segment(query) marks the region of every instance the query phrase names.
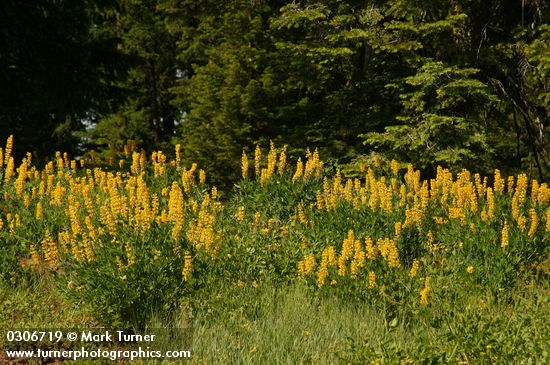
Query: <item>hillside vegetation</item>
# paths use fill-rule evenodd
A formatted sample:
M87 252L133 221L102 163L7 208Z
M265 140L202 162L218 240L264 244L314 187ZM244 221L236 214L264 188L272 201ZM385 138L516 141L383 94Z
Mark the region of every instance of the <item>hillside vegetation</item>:
M489 177L465 170L456 175L441 167L429 181L413 168L373 156L343 172L325 166L316 150L291 163L286 159L286 147L256 148L253 155L242 154L240 180L231 191L222 192L207 183L208 178L199 165L183 166L177 145L172 159L160 150L146 156L131 142L104 160L95 155L77 162L61 152L41 170L33 165L30 154L17 168L11 155L14 140L11 136L2 152L0 225L1 327L98 326L133 328L138 331L148 328L173 327L192 332L192 363L491 363L545 363L549 360L550 188L524 175L502 176L498 169Z

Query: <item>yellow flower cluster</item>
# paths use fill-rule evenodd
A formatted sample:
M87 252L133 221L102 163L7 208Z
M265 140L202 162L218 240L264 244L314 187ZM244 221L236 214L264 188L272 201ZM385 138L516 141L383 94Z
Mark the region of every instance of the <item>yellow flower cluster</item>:
M380 239L376 242L381 255L387 261L389 268L400 268L401 264L399 257L399 253L397 248L396 241L388 238Z
M379 252L377 247L373 244L373 240L368 236L365 238L366 256L371 261L375 260Z
M35 216L36 220L41 220L43 217L43 209L42 202L38 202L36 205L35 212Z
M125 160L120 163L121 170L117 172L99 167L85 169L85 159L97 166L105 165L114 166L116 155L114 148L110 148L110 154L104 161L93 150L81 158L79 164L65 153L57 152L54 161L47 163L44 169L39 171L32 164L32 155L27 154L16 172L14 168L15 161L11 155L13 147L13 137L9 136L5 149L0 149L1 158L0 169L4 169L4 182L13 186L13 195L4 190L5 201L20 201L31 213L33 219L44 222L43 226L50 224L52 217L65 223L56 237L47 232L40 244L32 246L29 251L33 260L39 262L42 256L52 269L64 254L72 255L80 262L95 260L97 249L109 241L115 244L123 240L121 245L129 266L137 262L132 241L128 241L127 232L133 232L136 240L143 239L156 229L166 227L170 231L173 253L178 255L182 235L186 235L197 248L215 255L221 244L221 234L215 230L216 215L222 210L222 204L218 200L218 190L213 186L210 196L205 196L200 203L193 199L183 199L186 194L190 195L195 183L196 163L187 169L181 165L180 146L176 146L176 159L170 162L162 151L154 151L148 159L144 152L136 152L136 141L129 141L124 147L123 155L131 161L128 165L129 171L124 172ZM6 220L9 234L14 235L21 224L21 214L6 212L5 220L0 217L0 228ZM159 192L153 192L147 172L157 180L168 181ZM167 180L167 169L173 169L181 182ZM185 212L188 206L194 213L187 220ZM199 172L198 179L204 181L206 174Z
M49 232L47 232L44 238L41 242L42 249L44 253L44 257L45 261L51 264L56 264L59 258L59 251L56 243Z
M278 172L281 176L284 172L286 167L286 163L287 157L286 155L287 145L284 145L281 152L279 156L279 161L277 169Z
M184 261L182 274L185 281L188 281L191 277L193 261L193 259L190 253L186 252L184 255Z
M237 213L235 215L235 219L236 217L237 221L241 221L244 220L245 215L245 211L246 211L244 206L240 206L238 209Z
M502 229L501 236L501 247L504 249L508 246L509 242L509 226L507 222L506 220Z
M309 275L313 274L316 264L315 254L309 254L304 256L303 260L301 260L298 264L298 278L303 278Z
M249 178L248 177L249 166L249 162L247 154L243 151L241 159L242 178L245 179Z
M136 259L134 255L134 252L132 246L129 242L126 242L124 246L125 251L127 260L127 265L130 266L136 263Z
M315 150L312 154L308 148L306 155L306 161L305 166L301 158L298 159L295 172L293 176L292 181L303 180L307 180L313 177L321 177L324 167L323 161L320 160L318 150Z
M185 212L184 211L184 202L183 193L178 183L173 181L170 191L169 195L168 210L168 220L173 223L173 227L171 233L172 237L174 241L174 246L173 250L175 255L179 255L179 240L184 227Z
M12 154L13 140L10 136L4 149L0 149L0 167L3 171L5 210L0 217L0 233L16 237L24 231L19 228L34 220L41 227L47 227L55 220L62 223L55 236L42 230L40 243L28 244L31 261L55 267L65 255L71 255L82 263L97 260L101 248L111 245L119 248L118 262L121 270L152 256L154 261L170 255L183 257L182 277L188 281L193 271L193 259L218 257L226 234L242 234L241 228L247 228L246 234L258 235L266 249L276 251L290 243L303 256L297 267L297 276L313 281L319 288L352 280L364 280L369 288L381 287L385 270L392 276L401 275L411 282L419 281L420 260L415 258L409 266L405 249L418 235L434 254L432 258L440 260L446 251L458 247L451 242L447 247L434 239L445 240L439 229L463 229L465 242L470 242L473 236L495 228L500 219L504 220L500 233L500 247L506 249L512 239L537 239L550 232L550 189L547 184L529 180L525 174L504 178L498 169L494 171L494 182L491 187L488 178L463 170L455 176L449 170L438 167L434 179L422 180L419 172L409 164L401 177L399 163L393 160L389 163L391 174L383 175L389 164L375 157L370 168L362 165L359 177L345 178L348 170L337 171L333 177L322 177L324 168L318 152L308 150L304 158L298 159L295 171L287 171L287 146L277 149L272 142L266 154L257 145L254 152L254 172L260 190L274 180L278 182L286 176L294 182L293 189L306 180L308 186L318 184L313 195L302 198L289 210L294 213L286 222L272 216L270 211L246 212L245 203L227 214L238 229L222 227L224 210L217 188L205 189L206 173L195 165L183 166L178 145L172 162L161 150L148 155L137 151L135 142L126 144L119 169L114 169L119 156L113 148L109 157L103 159L92 151L80 160L80 166L66 154L57 153L55 159L40 170L33 166L31 154L25 157L17 169ZM322 229L326 215L341 214L347 210L354 217L374 215L376 219L371 226L362 226L351 217L341 244L324 246L307 232ZM168 243L168 253L141 244L156 239L159 234ZM244 151L241 160L242 179L250 178L249 156ZM420 293L420 303L427 304L430 291L430 281L426 277ZM426 261L422 261L427 273L430 269ZM92 167L107 164L113 168Z
M435 242L432 231L430 229L427 234L427 239L426 243L429 248L430 248L432 252L437 252L439 249L439 247Z
M41 257L39 253L34 245L33 244L30 248L30 252L32 263L36 266L40 265L41 261Z
M302 204L301 203L298 207L298 215L297 213L300 222L304 225L306 225L308 224L308 220L305 213L304 208Z
M528 232L528 236L532 238L535 234L537 230L539 222L537 213L535 209L533 208L531 208L529 212L530 218L530 227Z
M196 219L189 223L189 226L187 236L191 243L198 249L204 248L212 257L216 256L219 249L220 249L222 236L215 228L216 222L216 215L218 212L220 205L216 203L212 204L209 195L205 194Z
M337 257L333 246L329 246L322 251L320 264L317 273L317 283L318 287L322 287L325 283L330 273L330 268L335 268L338 276L343 277L348 275L352 279L357 278L360 274L361 270L367 266L367 259L371 261L375 260L379 252L386 261L390 268L397 268L401 267L398 250L395 241L387 238L378 240L376 246L370 237L365 237L364 246L360 239L357 239L353 230L349 230L347 236L343 239L340 255ZM298 277L304 277L311 274L315 264L315 256L308 253L298 265ZM416 267L415 272L418 268L418 262L415 263Z
M350 265L350 278L356 278L360 270L365 266L366 260L366 256L364 251L360 240L354 240L354 255Z
M4 159L0 158L0 166L2 163L6 165L6 168L4 172L4 180L7 184L9 182L14 173L14 171L15 163L13 157L11 155L13 147L13 135L10 135L7 140L5 148L5 152L3 154L3 158Z
M261 166L262 156L262 152L261 148L257 145L255 151L254 161L255 173L256 177L259 178L261 173Z
M303 172L304 168L301 158L299 158L297 162L296 170L293 176L292 181L295 181L299 179L303 176Z
M254 169L256 178L260 181L261 185L265 185L272 177L276 171L280 174L284 173L286 166L287 158L286 153L287 147L285 144L279 153L274 143L271 140L270 144L270 148L267 155L267 167L262 168L262 155L263 157L262 149L257 144L254 154ZM248 178L249 163L247 154L243 151L241 159L241 173L243 180Z
M527 195L529 183L525 175L506 178L502 177L499 170L494 171L494 182L491 187L488 178L463 170L455 178L449 170L439 167L434 180L420 181L420 174L409 165L402 184L397 177L376 176L375 169L364 167L365 179L344 179L339 170L332 178L324 177L321 189L316 191L310 208L329 214L343 203L348 209L378 211L389 216L396 211L403 213L400 220L387 222L389 226L393 225L393 237L378 238L376 243L367 235L363 240L357 239L354 230L349 230L342 244L339 255L330 257L328 249L323 249L316 272L317 286L321 287L334 280L334 275L352 279L360 277L363 269L368 268L380 253L387 266L400 272L402 265L398 245L405 231L407 236L410 229L418 229L422 233L425 221L431 211L438 213L428 218L438 225L448 225L456 222L467 227L469 232L476 234L484 231L483 222L489 222L504 215L511 215L520 230L524 230L526 237L538 236L540 221L538 212L545 207L546 230L550 232L550 211L547 185L531 181L531 196ZM312 274L316 256L312 254L310 245L302 245L308 252L298 266L299 277L304 277ZM317 218L317 214L307 215L305 207L301 202L292 221L312 225ZM427 245L432 252L440 254L452 249L435 241L433 232L429 230L425 234ZM507 220L501 230L500 244L503 249L509 245L511 227ZM422 304L427 304L431 288L429 279L425 279L420 295ZM405 274L414 279L420 268L420 260L415 258ZM293 177L295 181L304 177L306 168L300 159ZM374 271L366 269L370 287L374 287L375 277ZM400 166L395 162L390 162L392 174L397 176ZM466 272L473 273L475 269L471 265ZM526 206L528 196L531 206ZM508 201L508 206L501 204ZM462 248L462 243L455 247Z
M512 216L516 221L522 231L525 227L525 218L522 213L523 207L526 201L526 194L528 182L528 177L524 174L520 174L517 178L516 188L515 188L513 197L512 198L511 209Z
M341 276L345 276L346 272L346 262L354 256L354 248L356 247L355 242L355 235L353 230L349 230L348 233L347 238L344 239L340 255L338 259L338 274Z
M152 153L151 158L151 162L153 166L154 176L155 177L163 176L166 170L166 164L167 158L162 151L156 151Z
M374 272L372 271L371 270L368 274L368 287L371 289L375 287L376 283L376 276Z
M391 160L390 165L391 170L393 174L393 175L397 176L399 172L400 166L399 168L399 163L395 160Z
M336 259L335 251L333 246L329 246L323 250L320 264L319 269L317 275L317 283L318 287L322 287L325 283L326 280L329 274L329 268L336 267L337 262Z
M419 263L418 259L414 259L413 263L412 264L411 268L408 275L409 275L409 277L413 278L415 277L420 266L420 261Z
M320 159L319 154L317 148L312 154L308 148L306 155L306 162L304 171L303 175L303 179L306 180L313 176L320 177L323 171L323 163Z
M179 170L181 163L181 154L180 149L181 151L181 146L180 144L176 144L175 147L175 160L174 162L177 170L179 171ZM128 157L129 153L130 152L126 152L126 147L125 150L126 157Z
M495 193L500 193L504 191L505 180L501 177L501 175L500 170L496 169L495 168L494 175L494 185L493 183Z
M430 287L429 278L425 278L424 286L422 290L420 292L420 304L424 305L428 304L428 299L430 291Z

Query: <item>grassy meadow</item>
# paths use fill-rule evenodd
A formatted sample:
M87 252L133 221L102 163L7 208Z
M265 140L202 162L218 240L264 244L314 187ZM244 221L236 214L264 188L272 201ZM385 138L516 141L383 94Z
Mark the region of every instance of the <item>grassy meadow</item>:
M264 146L240 161L242 178L232 189L218 191L198 165L185 166L180 160L178 145L174 151L140 152L131 140L120 152L113 149L107 157L92 153L77 161L60 152L43 168L34 167L31 154L17 164L12 155L13 137L0 152L0 327L5 330L17 328L130 328L138 332L150 329L179 329L188 336L184 346L193 354L184 364L545 364L550 363L550 187L524 175L502 176L498 169L490 177L464 170L456 174L439 167L435 177L426 180L413 167L373 156L340 170L326 167L317 152L309 152L296 161L287 160L286 147Z

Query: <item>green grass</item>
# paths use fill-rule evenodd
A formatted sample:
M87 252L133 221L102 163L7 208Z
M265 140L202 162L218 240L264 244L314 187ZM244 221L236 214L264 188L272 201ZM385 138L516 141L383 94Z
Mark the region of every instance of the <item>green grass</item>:
M152 328L181 328L182 333L192 338L191 345L171 340L155 344L156 348L192 350L192 359L178 363L207 364L360 364L370 363L391 364L405 363L424 364L456 363L475 364L514 363L544 364L550 361L550 289L545 281L536 281L496 298L490 293L473 295L458 303L443 299L436 304L417 312L406 315L389 316L387 311L368 302L321 293L301 283L283 284L263 283L257 288L247 285L240 287L226 283L182 303L181 307L168 318L153 318L147 325ZM63 299L51 277L46 277L31 285L14 290L4 287L0 288L2 302L1 321L2 327L41 328L66 328L98 325L86 310Z
M73 305L67 301L53 276L46 275L29 282L24 282L14 286L0 285L0 328L4 329L8 327L33 328L63 327L68 328L85 325L97 327L98 323L84 305Z

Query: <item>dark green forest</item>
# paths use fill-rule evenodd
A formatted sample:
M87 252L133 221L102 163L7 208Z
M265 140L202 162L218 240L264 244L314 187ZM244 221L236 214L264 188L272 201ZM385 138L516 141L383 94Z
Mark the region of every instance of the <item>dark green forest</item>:
M389 159L412 163L429 175L438 164L456 170L466 168L487 173L497 166L506 173L524 169L534 178L547 181L550 174L549 118L550 108L550 3L542 0L453 0L325 1L95 0L38 0L34 1L6 0L0 1L0 138L15 134L16 156L30 150L39 162L60 149L78 157L93 149L105 153L111 146L119 150L129 138L148 152L160 149L171 151L178 142L185 163L198 162L214 181L230 182L240 174L239 163L242 150L253 151L255 145L286 145L291 156L316 147L330 166L340 166L377 153Z

